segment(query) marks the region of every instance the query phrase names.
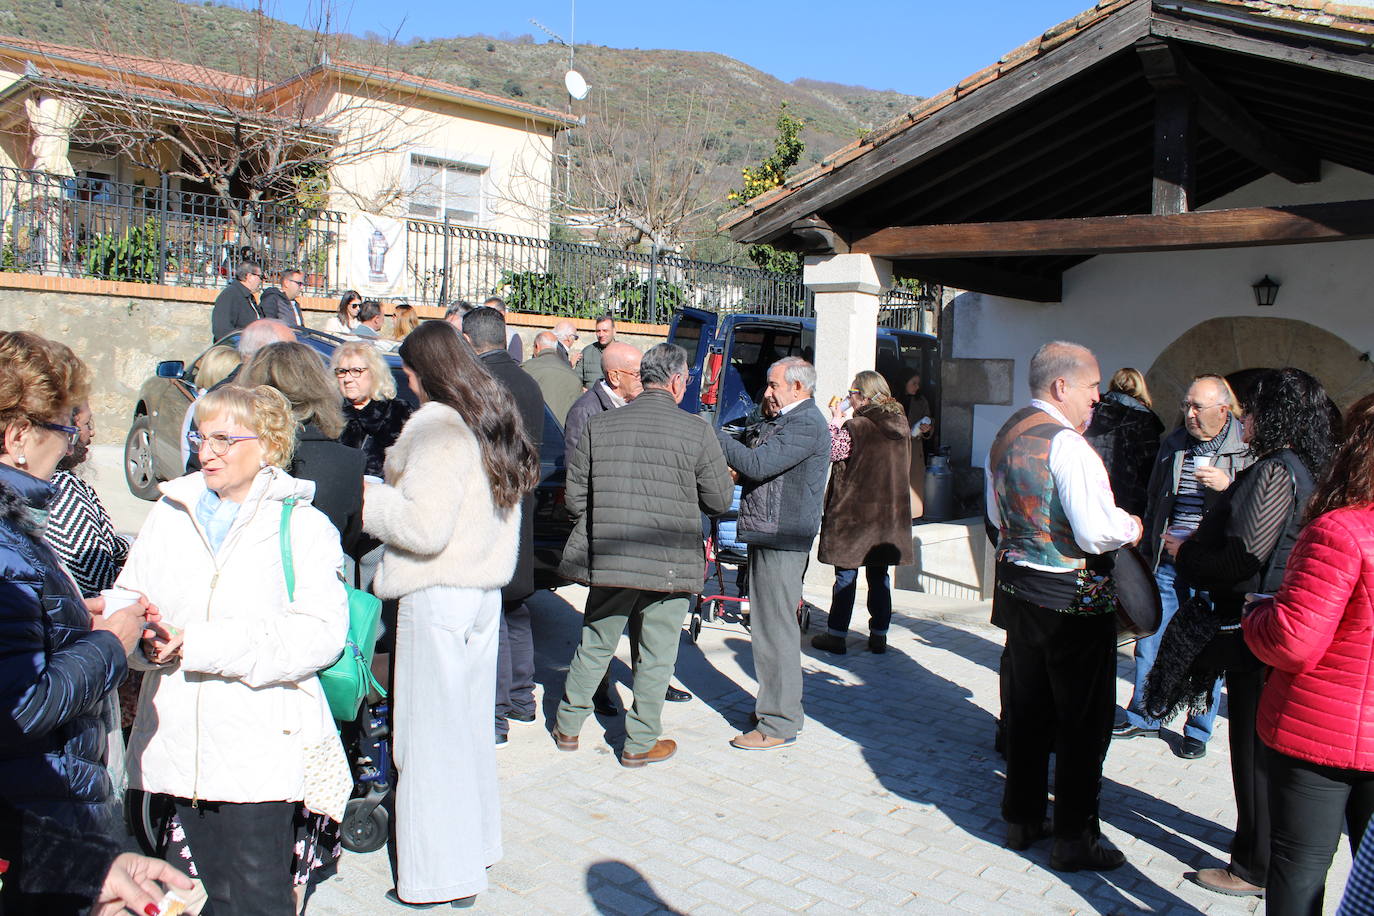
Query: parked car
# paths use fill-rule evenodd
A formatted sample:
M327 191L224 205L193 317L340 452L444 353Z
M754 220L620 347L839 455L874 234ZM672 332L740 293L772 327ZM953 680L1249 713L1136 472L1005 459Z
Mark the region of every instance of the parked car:
M201 353L189 365L179 360L161 361L140 389L126 441L124 466L127 484L132 494L147 500L159 499L158 484L185 474L181 450L182 427L188 406L194 401L198 390L195 386L196 375L205 353ZM537 587L548 588L565 583L556 573L572 524L564 506L565 448L561 424L545 407L540 482L537 489L534 522L534 573ZM297 330L297 340L315 349L326 363L343 340L312 329ZM396 353L381 353L396 383L397 395L418 406L418 402L408 384ZM215 343L237 346L237 332Z
M757 314L719 314L689 307L679 311L671 322L668 340L686 349L691 359L691 375L681 407L706 417L717 427L738 425L756 411L770 365L783 357L797 355L815 362L815 319ZM922 376L921 392L930 404L933 432L926 446L928 455L938 447L941 379L939 341L934 335L900 329L878 328L874 367L885 377L895 396L901 399L905 382L914 370Z

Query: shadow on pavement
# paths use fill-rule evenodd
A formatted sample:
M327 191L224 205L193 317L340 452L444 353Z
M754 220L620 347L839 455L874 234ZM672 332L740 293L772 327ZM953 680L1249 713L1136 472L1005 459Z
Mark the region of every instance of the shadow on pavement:
M649 912L671 916L682 916L681 912L672 908L662 900L639 871L625 862L616 860L603 860L589 867L586 876L587 893L592 899L598 912L618 916L626 912L626 903L631 907L630 912ZM651 907L645 910L646 903Z
M856 744L883 788L910 802L936 807L963 831L980 840L1000 846L1005 838L1005 825L999 814L1004 778L1003 764L993 748L995 717L974 702L970 690L927 669L900 651L891 648L882 656L864 651L862 641L850 640L850 653L839 657L811 649L807 639L804 652L825 665L846 669L847 677L813 669L805 672L806 717ZM1206 854L1188 837L1214 835L1219 826L1122 784L1105 779L1101 815L1106 822L1190 864ZM1051 841L1045 839L1024 855L1105 912L1192 909L1191 905L1158 884L1132 864L1130 850L1124 867L1107 873L1063 873L1048 871ZM977 634L941 622L907 619L900 622L933 648L948 651L994 671L1002 646ZM741 640L731 646L737 653L746 651Z

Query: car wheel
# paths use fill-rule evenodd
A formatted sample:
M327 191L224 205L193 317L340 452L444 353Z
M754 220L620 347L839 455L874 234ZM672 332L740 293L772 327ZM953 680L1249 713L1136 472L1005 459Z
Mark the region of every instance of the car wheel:
M145 414L135 418L126 439L124 467L127 485L132 493L142 499L153 501L159 498L158 481L154 468L152 441L152 430L150 417Z

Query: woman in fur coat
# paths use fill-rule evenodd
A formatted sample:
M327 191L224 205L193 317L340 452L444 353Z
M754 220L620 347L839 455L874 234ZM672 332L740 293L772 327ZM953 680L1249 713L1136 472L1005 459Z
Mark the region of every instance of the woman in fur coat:
M386 456L385 483L366 485L363 527L386 546L372 589L382 599L399 598L393 683L395 759L401 774L396 802L397 886L386 896L404 905L464 904L487 887L486 868L500 859L502 851L492 722L502 590L516 569L521 497L537 483L538 455L526 435L514 403L450 325L438 321L424 323L406 338L399 351L409 385L422 402Z
M892 398L886 381L878 372L866 371L858 373L847 395L854 414L845 420L838 407L833 408L832 471L825 499L818 554L820 561L837 567L827 632L813 637L812 646L842 655L855 599L858 569L864 567L868 584L869 650L878 653L886 652L886 636L891 617L890 566L912 563L910 490L908 486L911 440L901 404Z

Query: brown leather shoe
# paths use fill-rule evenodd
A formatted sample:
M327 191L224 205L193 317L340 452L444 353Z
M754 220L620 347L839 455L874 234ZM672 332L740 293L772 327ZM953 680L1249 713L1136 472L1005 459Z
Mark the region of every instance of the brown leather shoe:
M755 730L738 735L729 742L731 746L741 750L760 751L772 750L792 745L796 742L796 737L786 738L768 736L755 729Z
M569 752L578 750L579 740L577 736L569 736L562 734L557 728L553 728L552 733L557 748L561 751L565 751Z
M661 762L667 760L675 754L677 747L676 742L671 739L659 739L649 751L637 754L629 753L622 753L620 760L623 767L634 768L642 767L648 764Z
M1265 888L1251 883L1240 878L1227 869L1219 868L1206 868L1186 876L1195 883L1209 890L1229 896L1244 897L1260 897L1264 895Z

